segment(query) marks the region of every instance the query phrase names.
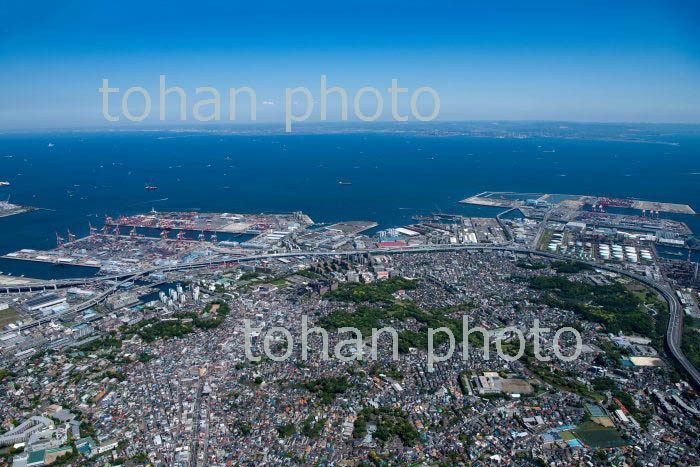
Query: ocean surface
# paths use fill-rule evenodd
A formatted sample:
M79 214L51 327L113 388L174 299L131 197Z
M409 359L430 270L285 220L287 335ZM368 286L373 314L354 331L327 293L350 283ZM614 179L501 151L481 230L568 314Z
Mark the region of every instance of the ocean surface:
M65 238L67 229L79 236L88 234L88 222L100 229L106 216L129 215L151 210L234 212L306 212L317 222L368 220L379 222L381 229L412 223L411 216L435 212L458 213L474 216L493 216L501 210L458 204L459 200L486 190L604 195L690 204L696 210L700 210L700 135L679 135L672 138L680 144L549 138L526 138L434 137L368 133L364 134L241 136L163 132L0 134L0 180L8 180L12 185L0 188L0 199L41 208L32 212L0 219L0 255L23 248L50 249L56 245L56 231ZM0 271L36 277L74 274L55 272L63 267L36 265L28 269L11 260L0 260ZM700 233L699 216L676 215L696 232ZM144 190L147 184L159 186L159 190Z

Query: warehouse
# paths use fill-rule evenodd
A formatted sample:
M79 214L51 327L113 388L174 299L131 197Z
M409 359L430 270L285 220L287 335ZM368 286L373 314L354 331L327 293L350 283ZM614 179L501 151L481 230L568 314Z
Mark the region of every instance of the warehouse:
M34 311L43 310L66 302L66 299L57 295L53 294L47 294L28 300L24 304L29 311Z

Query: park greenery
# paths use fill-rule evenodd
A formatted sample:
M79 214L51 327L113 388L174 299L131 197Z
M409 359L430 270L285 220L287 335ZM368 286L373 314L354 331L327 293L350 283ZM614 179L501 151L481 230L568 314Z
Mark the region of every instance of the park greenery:
M345 392L349 387L346 377L328 377L306 382L301 384L301 387L317 395L321 403L325 405L332 403L336 396Z
M252 429L251 425L241 421L238 421L236 425L237 427L240 431L243 436L247 436L251 433Z
M151 342L159 338L183 337L188 334L193 333L197 329L212 329L221 325L230 311L229 307L222 299L208 303L201 314L190 312L183 312L175 314L170 318L165 319L151 318L143 320L130 326L122 326L120 329L125 337L136 334L146 342ZM87 344L85 349L81 346L80 350L88 350L105 346L104 342L94 341ZM108 344L116 346L116 342L121 342L113 338Z
M300 271L296 272L296 274L307 278L313 280L318 280L324 278L321 275L308 269L305 269Z
M595 377L591 382L595 390L600 391L611 391L617 388L617 385L614 380L606 377Z
M404 322L411 318L419 324L418 331L404 330L398 334L398 351L405 354L412 348L428 349L428 329L436 329L442 327L448 327L455 336L462 336L462 320L450 317L452 314L469 310L475 306L470 303L464 303L459 305L441 308L436 308L426 311L420 310L416 304L412 302L397 303L385 304L379 307L364 305L358 306L354 311L342 310L336 310L323 317L319 321L319 325L329 331L334 332L343 327L353 327L357 329L365 336L371 334L371 329L379 329L386 323L393 321ZM437 347L449 339L446 333L436 333L434 337L434 346ZM474 338L479 334L471 333L470 342Z
M97 433L93 425L88 421L82 421L79 427L80 437L83 438L91 437L95 439L97 438Z
M396 277L385 280L371 283L345 283L340 285L337 290L329 292L328 296L332 299L339 301L357 303L362 303L366 302L373 303L391 303L394 299L392 294L400 290L408 290L415 289L417 285L416 281L399 277Z
M284 425L280 425L276 427L278 434L280 438L284 438L288 436L290 436L296 433L296 429L294 425L292 424L286 424Z
M140 352L137 358L140 362L145 364L154 359L155 357L154 355L146 352Z
M593 268L588 264L576 261L553 261L551 264L552 269L556 270L557 273L562 273L571 274L578 273L584 271L590 270Z
M256 272L252 271L251 272L247 272L241 275L242 276L238 279L241 281L249 281L257 278L260 274Z
M376 430L372 435L382 443L398 438L405 446L412 446L419 437L419 433L415 428L408 420L408 414L400 408L393 408L383 407L377 408L367 407L359 412L353 426L353 438L357 439L361 439L367 434L367 424L372 423L376 426Z
M516 263L516 266L523 269L534 270L540 270L546 268L546 264L539 262L530 262L522 260Z
M94 352L98 350L104 349L119 348L121 347L121 340L113 336L110 335L105 337L97 339L82 345L78 347L78 351L89 352Z
M524 363L527 368L540 380L560 390L576 394L587 399L598 402L604 398L600 393L590 390L587 386L576 379L579 375L575 371L552 368L540 363L526 355Z
M309 438L318 438L322 430L326 423L326 418L323 418L318 421L314 421L314 417L308 417L302 426L301 434Z
M683 352L690 361L696 368L700 368L700 328L692 326L695 322L686 318L686 322L683 329L681 348Z
M584 319L604 325L608 332L616 333L620 331L637 334L648 337L653 338L658 334L653 318L644 308L642 299L637 295L629 291L624 285L617 283L609 285L595 285L577 281L573 281L561 276L540 276L529 279L529 286L544 293L544 304L572 311Z
M229 306L224 301L218 300L208 303L205 307L201 315L193 312L185 312L176 314L175 317L182 319L189 318L196 327L204 330L217 328L223 323L226 317L230 312Z
M381 322L392 315L392 311L396 311L399 306L391 306L382 308L360 305L354 311L336 310L321 318L318 323L324 329L334 332L343 327L353 327L359 330L363 335L367 335L371 333L371 329L381 327Z
M139 322L124 330L127 335L131 333L139 335L145 342L151 342L159 338L182 337L195 331L192 323L186 323L181 320L176 318L164 320L160 320L156 318L150 318Z

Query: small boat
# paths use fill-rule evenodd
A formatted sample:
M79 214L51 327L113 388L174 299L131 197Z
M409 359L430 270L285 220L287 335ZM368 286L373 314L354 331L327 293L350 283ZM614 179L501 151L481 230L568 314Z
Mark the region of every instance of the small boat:
M9 186L10 184L10 182L6 181L0 181L0 186Z
M352 185L352 182L343 181L339 181L339 184L342 185Z
M159 188L156 186L150 185L146 185L145 188L147 190L156 190Z

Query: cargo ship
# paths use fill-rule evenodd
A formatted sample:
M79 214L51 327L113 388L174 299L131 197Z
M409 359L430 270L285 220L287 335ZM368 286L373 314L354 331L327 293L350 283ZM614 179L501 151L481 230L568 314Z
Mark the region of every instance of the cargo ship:
M669 251L665 252L662 253L675 256L683 256L684 254L683 252L679 251Z

